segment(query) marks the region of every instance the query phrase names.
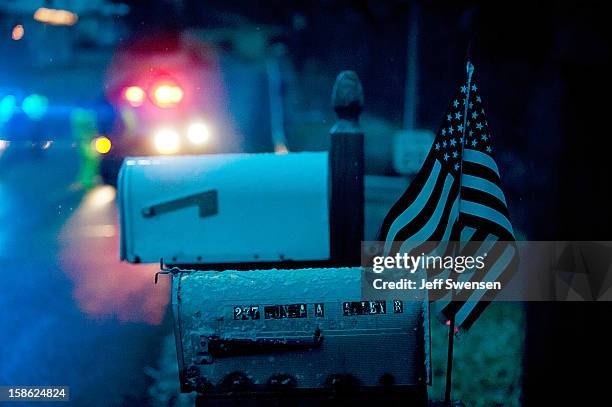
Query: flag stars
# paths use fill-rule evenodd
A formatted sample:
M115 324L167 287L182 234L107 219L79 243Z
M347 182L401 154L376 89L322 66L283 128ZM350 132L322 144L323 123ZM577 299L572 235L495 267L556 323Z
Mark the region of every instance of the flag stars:
M449 171L460 172L462 162L462 150L465 146L485 153L492 154L492 140L478 88L475 84L465 83L460 88L461 92L452 100L446 115L446 121L438 134L438 138L434 143L435 156L442 162Z

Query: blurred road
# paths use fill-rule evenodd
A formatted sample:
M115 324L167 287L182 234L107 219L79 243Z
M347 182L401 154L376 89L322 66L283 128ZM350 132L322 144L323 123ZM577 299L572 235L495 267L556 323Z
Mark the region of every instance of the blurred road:
M79 166L75 148L65 145L54 145L36 155L24 148L10 147L0 158L0 385L69 385L72 404L94 406L147 404L147 390L150 380L145 373L146 367L155 367L162 338L171 330L165 314L169 297L169 282L162 278L159 285L152 284L157 265L131 266L119 262L117 214L114 189L100 186L86 193L73 185Z

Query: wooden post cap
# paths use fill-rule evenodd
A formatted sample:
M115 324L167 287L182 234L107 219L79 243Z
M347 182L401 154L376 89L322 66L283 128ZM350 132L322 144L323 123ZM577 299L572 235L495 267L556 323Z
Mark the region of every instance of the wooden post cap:
M357 75L354 71L347 70L342 72L337 76L332 93L332 105L337 115L339 120L332 132L343 131L347 131L352 132L358 130L358 124L359 116L363 108L364 100L363 89L360 81ZM349 127L355 127L352 129Z

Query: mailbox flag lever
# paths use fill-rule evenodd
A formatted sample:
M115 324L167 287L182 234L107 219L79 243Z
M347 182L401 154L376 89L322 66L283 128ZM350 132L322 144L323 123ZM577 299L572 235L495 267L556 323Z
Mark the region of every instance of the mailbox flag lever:
M157 204L143 208L141 212L142 212L143 217L148 218L165 213L185 208L191 206L198 206L199 210L199 217L205 217L214 215L218 213L218 195L216 189L194 194L184 197Z

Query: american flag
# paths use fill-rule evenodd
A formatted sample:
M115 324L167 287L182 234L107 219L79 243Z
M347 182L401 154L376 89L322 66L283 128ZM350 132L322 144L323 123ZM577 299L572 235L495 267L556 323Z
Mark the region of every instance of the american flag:
M478 86L472 79L473 66L468 64L468 80L460 86L451 102L429 153L421 169L407 189L386 215L381 228L379 240L384 241L384 254L391 255L398 253L431 253L431 241L439 242L434 252L457 255L487 255L485 268L452 276L458 281L502 282L502 288L516 269L518 258L516 252L514 232L509 216L506 200L502 190L499 170L495 160L491 134ZM485 308L491 295L483 290L476 290L470 293L449 292L435 300L445 318L455 316L455 326L468 329ZM427 271L428 277L449 277L450 270Z

